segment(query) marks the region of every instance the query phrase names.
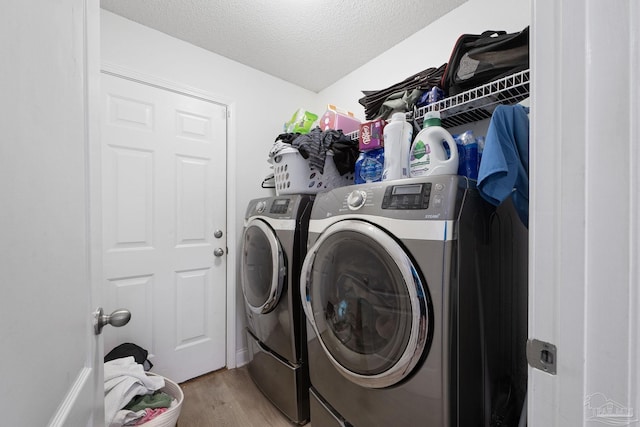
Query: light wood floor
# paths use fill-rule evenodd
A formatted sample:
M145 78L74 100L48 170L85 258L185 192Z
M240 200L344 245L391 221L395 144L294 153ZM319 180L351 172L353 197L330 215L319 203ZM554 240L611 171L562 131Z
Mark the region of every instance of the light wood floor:
M246 367L229 370L223 369L185 382L180 385L184 393L184 400L180 416L178 420L178 427L291 427L297 425L292 423L263 395L250 378ZM312 427L309 422L305 427Z

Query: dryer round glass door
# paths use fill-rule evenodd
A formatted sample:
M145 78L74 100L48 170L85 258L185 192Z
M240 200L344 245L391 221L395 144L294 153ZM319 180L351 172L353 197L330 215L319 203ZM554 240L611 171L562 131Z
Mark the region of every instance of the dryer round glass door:
M247 306L255 313L264 314L274 309L281 295L286 273L285 263L282 248L272 228L265 222L259 219L252 219L245 228L243 235L241 258L241 283L244 296Z
M302 268L301 283L301 293L306 313L326 354L341 374L351 381L363 386L373 388L387 387L400 381L409 374L427 350L432 321L428 294L412 262L400 245L383 230L367 222L354 220L344 220L330 226L321 235L308 253Z

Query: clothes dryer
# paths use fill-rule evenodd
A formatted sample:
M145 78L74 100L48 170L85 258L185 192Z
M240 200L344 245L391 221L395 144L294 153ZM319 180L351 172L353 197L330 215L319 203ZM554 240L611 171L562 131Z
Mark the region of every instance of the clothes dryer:
M501 403L502 382L516 383L514 377L526 374L526 365L506 363L516 338L501 334L501 322L510 322L508 313L520 309L502 302L490 223L495 210L484 202L468 179L453 175L441 175L338 188L316 197L309 225L309 247L301 272L301 293L308 322L308 344L312 407L311 417L314 427L352 425L356 427L419 426L490 426L493 418L512 416L524 398L514 392ZM525 331L519 338L524 350Z
M250 358L248 370L251 377L263 394L293 422L303 424L309 420L308 371L306 349L306 330L300 300L299 288L300 267L306 251L308 224L313 199L307 195L290 195L252 200L247 207L241 252L241 284L245 303L247 323L246 333Z

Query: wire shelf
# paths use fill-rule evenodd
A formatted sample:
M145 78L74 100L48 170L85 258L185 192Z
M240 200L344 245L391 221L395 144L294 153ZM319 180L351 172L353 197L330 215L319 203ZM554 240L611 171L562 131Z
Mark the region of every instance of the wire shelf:
M420 127L426 112L440 110L442 125L445 129L490 118L497 105L510 105L515 104L529 97L529 70L527 69L497 80L417 109L407 114L407 121L414 120ZM359 130L346 134L353 140L358 140Z
M413 114L414 118L420 125L425 114L430 111L440 111L442 124L444 128L452 127L490 118L497 105L511 105L519 102L529 97L529 69L519 72L442 100L418 109Z

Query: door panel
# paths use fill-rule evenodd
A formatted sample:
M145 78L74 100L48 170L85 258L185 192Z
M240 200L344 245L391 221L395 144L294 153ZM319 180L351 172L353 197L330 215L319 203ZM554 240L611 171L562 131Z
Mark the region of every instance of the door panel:
M76 0L63 0L38 4L32 2L3 2L0 47L3 59L0 88L4 101L0 109L2 140L0 144L0 270L2 274L2 296L0 300L0 409L2 426L98 426L104 422L101 338L93 333L92 313L100 302L97 286L99 279L99 239L94 239L94 222L100 200L95 198L94 160L99 159L95 125L98 94L93 92L98 77L99 7L98 3Z
M177 336L177 348L183 348L186 346L201 342L206 341L208 336L206 298L202 297L207 295L207 285L210 280L210 269L177 272L177 280L176 287L177 291L176 300L176 306L178 311Z
M154 160L152 152L119 147L109 147L106 153L106 161L114 166L113 175L105 175L106 181L113 184L106 189L105 196L115 201L112 205L104 207L114 212L113 231L105 234L106 243L109 250L114 250L130 248L151 248L153 244L153 213L152 209L153 165Z
M225 366L226 257L214 257L213 250L219 247L226 249L226 209L214 209L226 205L226 107L197 98L103 73L103 179L104 281L107 300L131 308L132 318L129 327L105 333L105 350L124 342L134 342L148 349L156 372L179 382ZM224 231L222 239L213 237L216 228Z
M116 308L121 307L125 307L133 314L132 319L126 326L114 331L104 330L103 335L118 339L118 343L133 342L146 349L152 349L153 320L152 315L152 291L154 288L154 275L144 275L144 276L121 278L115 278L108 281L107 288L111 290L112 302L110 306ZM114 345L108 344L105 351L109 351Z
M196 245L207 244L206 232L207 230L207 211L202 201L207 199L206 175L207 171L207 159L190 158L182 156L177 156L176 161L178 194L177 207L177 245L184 247L190 245Z

